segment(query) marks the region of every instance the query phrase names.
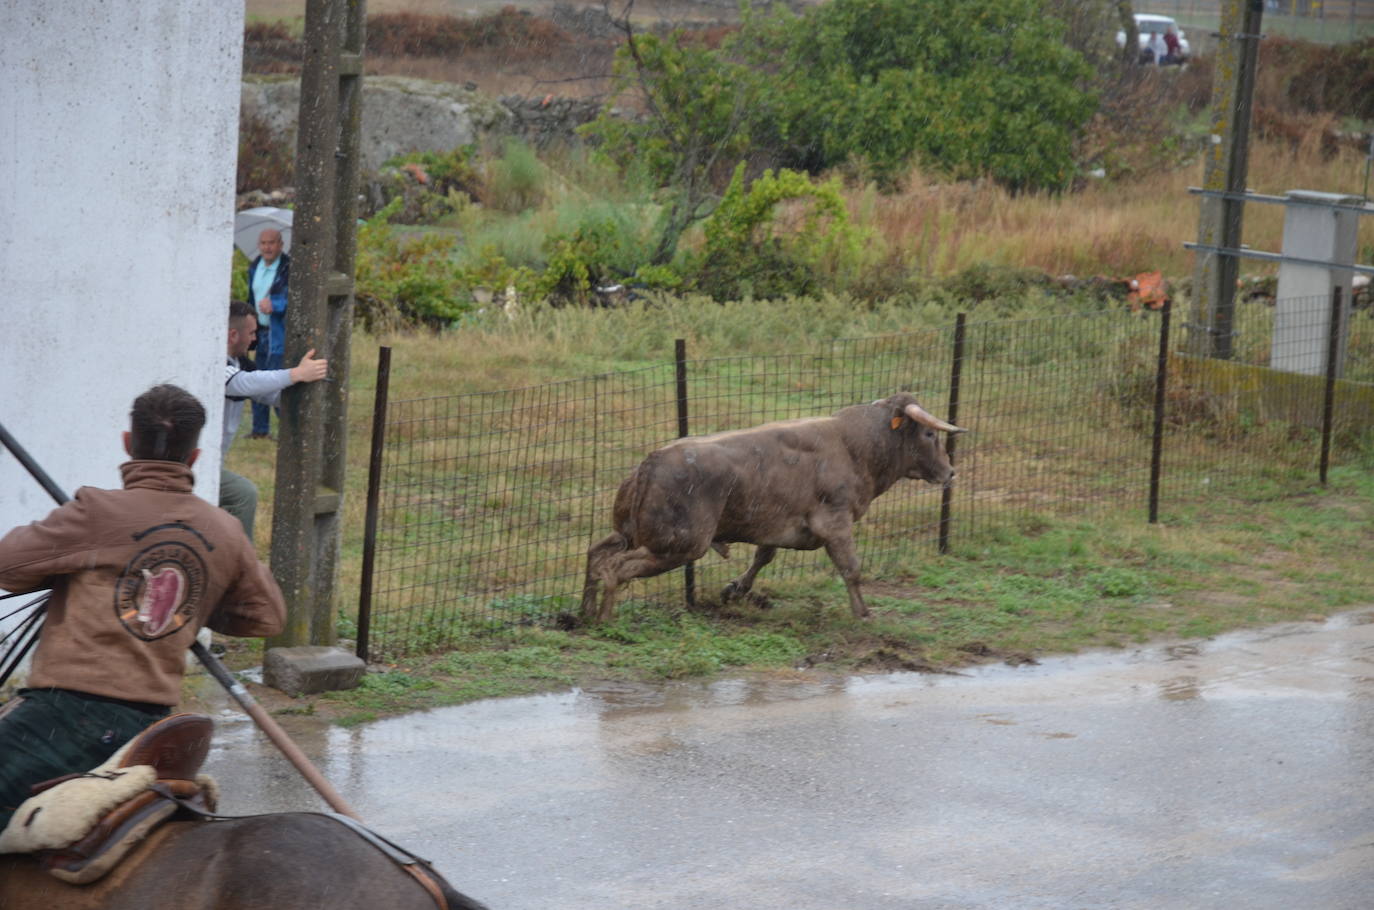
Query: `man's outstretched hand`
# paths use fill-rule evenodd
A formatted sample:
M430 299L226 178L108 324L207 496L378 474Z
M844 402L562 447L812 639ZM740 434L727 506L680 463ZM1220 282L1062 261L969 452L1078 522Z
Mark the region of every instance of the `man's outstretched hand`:
M298 365L290 370L290 377L294 383L312 383L326 378L328 365L328 360L314 358L315 350L311 348L302 358Z

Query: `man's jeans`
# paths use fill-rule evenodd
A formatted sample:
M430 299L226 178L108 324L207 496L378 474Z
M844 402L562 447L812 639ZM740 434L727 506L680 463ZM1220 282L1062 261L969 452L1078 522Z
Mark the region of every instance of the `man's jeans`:
M252 417L252 427L251 434L259 436L265 436L270 434L271 407L252 401L251 405ZM282 369L283 353L266 353L267 347L267 340L260 335L260 346L255 355L255 364L258 370Z
M58 689L24 689L0 709L0 830L8 823L13 812L29 795L29 788L34 784L70 773L88 771L100 765L131 738L168 713L168 708L157 713Z
M253 541L258 492L256 486L247 478L226 469L222 467L218 506L227 511L240 521L249 540Z

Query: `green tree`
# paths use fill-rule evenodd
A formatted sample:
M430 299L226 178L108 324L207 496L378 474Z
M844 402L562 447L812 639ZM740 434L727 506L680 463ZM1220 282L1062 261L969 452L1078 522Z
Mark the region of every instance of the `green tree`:
M757 81L750 70L703 46L688 42L680 31L663 38L635 33L625 18L619 23L627 38L615 57L613 90L607 108L598 119L582 128L583 134L596 143L602 153L624 168L641 168L663 188L663 213L651 262L659 266L673 259L679 238L686 229L709 214L718 198L717 192L748 148L747 128ZM632 121L611 114L612 105L625 104L643 111L643 117Z
M1062 188L1074 175L1074 146L1096 103L1083 56L1064 43L1064 23L1048 13L1075 0L832 0L797 16L781 6L760 15L745 5L743 29L718 50L676 33L661 37L635 34L626 15L618 22L627 39L616 55L613 90L603 115L582 129L604 155L626 169L639 169L661 187L661 217L649 262L656 267L673 262L682 232L711 214L737 165L748 161L749 174L786 168L815 174L852 160L863 160L885 183L897 180L913 157L955 178L992 177L1014 189ZM615 107L639 111L636 120L611 115Z
M751 57L757 65L780 59L778 78L788 86L770 132L779 145L780 163L816 171L857 157L866 160L880 177L895 178L912 155L958 179L988 175L1014 189L1059 188L1072 178L1074 140L1094 110L1095 99L1086 85L1091 72L1081 55L1063 43L1063 22L1049 15L1040 0L833 0L779 26L764 29Z

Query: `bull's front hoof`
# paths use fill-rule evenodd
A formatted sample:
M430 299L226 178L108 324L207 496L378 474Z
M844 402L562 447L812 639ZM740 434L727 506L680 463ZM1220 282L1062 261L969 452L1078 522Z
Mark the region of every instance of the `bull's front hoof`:
M745 593L741 586L736 581L730 581L722 590L720 594L721 603L725 603L738 597Z

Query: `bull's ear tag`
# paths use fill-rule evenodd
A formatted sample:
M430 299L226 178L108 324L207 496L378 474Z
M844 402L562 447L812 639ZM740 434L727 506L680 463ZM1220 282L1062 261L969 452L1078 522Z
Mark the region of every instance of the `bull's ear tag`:
M890 428L893 430L897 430L902 425L904 418L900 416L893 416L890 422Z

